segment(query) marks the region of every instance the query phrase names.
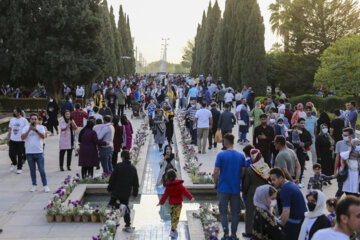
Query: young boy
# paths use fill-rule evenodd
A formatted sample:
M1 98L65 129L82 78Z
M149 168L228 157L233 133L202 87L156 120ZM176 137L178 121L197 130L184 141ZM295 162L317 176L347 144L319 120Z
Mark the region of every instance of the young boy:
M171 227L170 238L177 238L178 234L176 229L178 224L182 207L182 203L184 199L183 195L185 195L189 200L194 201L193 197L190 193L183 185L183 180L177 179L177 173L172 169L167 172L167 176L166 189L157 206L163 205L169 196L169 204L171 219Z
M321 164L317 163L316 162L313 166L314 176L312 177L310 177L308 185L308 190L310 189L314 190L317 189L321 191L322 191L322 189L323 183L329 181L335 177L333 176L327 176L321 173Z
M326 205L328 212L330 212L331 213L327 215L327 216L331 224L331 228L332 227L335 225L336 211L335 211L337 203L337 199L335 198L331 198L326 201Z

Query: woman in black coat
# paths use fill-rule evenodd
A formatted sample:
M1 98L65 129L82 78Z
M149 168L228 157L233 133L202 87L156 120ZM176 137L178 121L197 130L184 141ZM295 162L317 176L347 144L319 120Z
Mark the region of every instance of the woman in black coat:
M334 152L335 142L329 133L329 127L328 125L324 123L324 124L320 125L320 130L319 134L316 138L315 142L315 146L318 159L318 162L321 163L322 169L322 173L329 176L333 174L334 172Z
M53 129L55 129L57 134L58 134L58 125L59 123L57 118L58 116L59 108L57 102L56 104L56 100L50 97L49 102L47 106L48 123L47 127L50 132L51 132L51 136L55 134L54 133Z
M321 112L321 113L318 120L317 121L317 132L319 135L320 131L320 126L325 123L326 124L328 125L326 126L330 126L330 118L326 112Z
M305 239L309 240L313 237L314 233L321 229L332 227L330 221L327 217L323 212L323 211L326 206L326 199L324 194L319 190L313 190L306 196L307 202L307 206L309 211L305 213L305 217L303 222L301 228L298 240L305 240ZM307 230L310 226L310 231Z

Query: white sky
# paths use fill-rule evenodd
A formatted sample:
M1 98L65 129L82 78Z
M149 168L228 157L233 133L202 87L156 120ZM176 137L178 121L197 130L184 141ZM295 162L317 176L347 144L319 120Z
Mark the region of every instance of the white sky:
M113 6L117 22L118 14L118 10L121 3L125 12L129 15L132 35L135 39L135 45L142 54L147 63L161 59L161 50L162 38L169 37L167 59L171 63L179 63L181 60L183 47L186 46L187 41L194 38L196 33L197 24L201 22L202 14L203 10L207 10L209 0L108 0L108 4ZM276 0L258 0L264 20L265 28L265 47L267 51L271 48L272 44L280 41L271 31L269 23L270 12L267 9L270 3ZM225 4L225 0L217 0L223 15ZM211 0L213 5L215 0Z

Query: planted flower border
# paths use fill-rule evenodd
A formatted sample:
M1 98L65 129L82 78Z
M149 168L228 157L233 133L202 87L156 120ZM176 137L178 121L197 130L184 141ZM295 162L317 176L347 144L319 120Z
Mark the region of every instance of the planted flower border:
M101 206L97 205L94 209L90 207L88 203L81 207L81 201L72 201L67 199L78 184L107 184L111 176L104 173L100 176L92 178L88 176L84 179L81 179L78 172L75 177L67 176L60 187L53 194L53 196L45 208L46 212L46 217L48 222L73 222L91 222L103 222L104 224L99 231L99 235L91 237L94 240L113 240L118 226L120 227L121 211L112 209L108 206ZM134 165L136 165L139 161L140 148L145 145L146 139L148 135L148 120L146 117L143 123L141 123L140 128L137 130L135 138L133 140L133 145L130 153Z
M202 224L206 240L219 240L218 236L220 231L219 224L217 221L216 215L218 214L218 210L215 208L213 208L211 204L207 203L200 206L198 211L193 213L193 217L200 219L200 220Z
M202 163L200 163L199 164L197 155L196 150L193 145L189 144L191 143L191 138L189 135L185 125L185 118L181 111L177 111L177 122L180 129L181 135L181 143L183 147L183 153L185 157L185 164L183 168L189 175L191 179L194 184L213 184L214 182L213 183L212 173L208 173L200 171L200 167L202 166Z

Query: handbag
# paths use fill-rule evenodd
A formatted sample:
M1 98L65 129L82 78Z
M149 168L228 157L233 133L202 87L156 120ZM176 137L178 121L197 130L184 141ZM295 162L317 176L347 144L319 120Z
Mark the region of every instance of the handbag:
M247 125L244 120L238 120L238 125L241 126L246 126Z
M222 142L222 138L221 131L219 130L217 130L215 134L214 141L217 143L221 143Z
M348 177L348 165L349 164L345 163L343 169L338 172L337 178L338 182L345 182Z

